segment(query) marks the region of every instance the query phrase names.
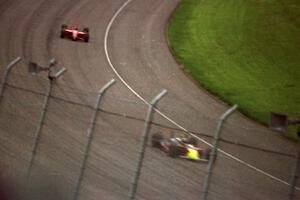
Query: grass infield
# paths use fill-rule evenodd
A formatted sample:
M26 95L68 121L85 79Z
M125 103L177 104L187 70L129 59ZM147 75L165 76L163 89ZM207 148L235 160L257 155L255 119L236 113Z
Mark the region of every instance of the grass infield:
M195 0L183 0L171 18L168 35L172 50L179 63L183 65L185 70L203 87L229 104L238 104L241 111L246 115L264 124L268 124L270 111L282 112L287 114L291 117L296 117L300 110L300 0L294 0Z

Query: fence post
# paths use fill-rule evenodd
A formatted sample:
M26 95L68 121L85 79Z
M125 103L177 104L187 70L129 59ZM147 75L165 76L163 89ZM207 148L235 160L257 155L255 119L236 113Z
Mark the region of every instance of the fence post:
M212 170L213 169L217 153L219 143L220 135L223 125L223 124L230 114L231 114L236 110L238 106L236 105L235 105L228 110L220 117L214 137L213 147L209 161L207 169L208 172L205 179L203 193L203 200L207 200L208 192Z
M53 84L57 78L58 78L67 70L64 68L62 69L53 76L50 75L50 67L48 73L49 84L47 92L45 97L41 114L38 122L39 122L37 127L35 131L34 141L32 149L32 152L28 168L27 173L27 181L29 181L31 175L32 169L34 162L37 150L38 145L40 140L40 137L44 121L46 114L47 109L49 100L49 98L51 95Z
M86 163L88 158L91 145L93 137L93 134L98 112L100 103L101 102L101 98L107 89L112 86L115 82L115 79L110 80L105 86L103 86L99 92L94 109L94 113L91 121L90 126L88 130L87 137L88 137L84 152L84 157L81 165L79 177L78 177L74 193L73 198L73 200L77 200L79 195L80 188L86 166Z
M1 102L2 98L6 82L9 74L13 66L15 66L21 59L21 57L17 57L16 59L12 61L8 66L7 64L4 74L4 76L1 82L0 93L0 100Z
M297 132L299 140L298 143L298 151L296 155L296 159L293 173L290 184L289 191L289 195L288 193L289 199L289 200L293 200L294 196L294 194L296 187L297 180L299 175L300 165L300 125L298 128L298 132Z
M135 199L135 195L140 174L142 164L144 156L146 144L147 143L148 133L150 129L150 124L152 119L153 113L153 109L157 103L167 92L167 90L164 90L160 93L150 102L147 115L145 121L144 128L140 144L139 157L138 159L134 177L132 183L130 192L129 196L129 200L133 200Z

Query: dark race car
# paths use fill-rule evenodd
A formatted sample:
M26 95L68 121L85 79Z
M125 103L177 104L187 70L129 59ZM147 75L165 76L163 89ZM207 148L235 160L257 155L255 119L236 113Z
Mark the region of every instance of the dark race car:
M169 156L172 157L178 157L185 158L190 160L199 161L203 161L207 162L209 160L211 149L209 148L203 148L197 147L197 140L194 138L185 138L173 137L166 139L163 137L161 133L156 133L152 135L152 147L161 149L164 152Z
M74 41L81 40L85 42L88 42L89 40L89 28L85 28L81 31L80 32L77 26L71 26L69 29L67 25L62 25L61 30L60 38L68 38L73 40Z

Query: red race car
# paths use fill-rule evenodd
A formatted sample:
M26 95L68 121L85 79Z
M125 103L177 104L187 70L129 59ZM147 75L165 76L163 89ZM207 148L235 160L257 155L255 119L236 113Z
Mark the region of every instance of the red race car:
M203 161L207 162L209 160L211 149L209 148L203 148L197 147L197 141L194 137L186 138L172 137L167 139L163 138L163 137L161 133L156 133L152 135L152 147L161 149L164 152L169 156L172 157L178 157L185 158L190 160L199 161Z
M60 37L63 38L67 37L68 38L72 39L73 41L82 40L85 42L88 42L89 40L89 28L85 28L81 31L80 32L77 26L73 26L69 28L68 27L67 25L62 25L61 29L61 33Z

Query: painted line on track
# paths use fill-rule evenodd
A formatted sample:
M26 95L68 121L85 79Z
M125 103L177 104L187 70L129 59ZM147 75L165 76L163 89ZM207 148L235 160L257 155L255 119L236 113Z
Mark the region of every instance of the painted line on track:
M128 4L132 2L132 0L127 0L114 14L106 28L104 39L104 47L106 58L111 68L123 84L136 96L142 101L149 106L151 104L148 102L131 87L122 77L115 68L109 56L108 49L108 36L112 26L115 20L118 16ZM290 184L287 182L268 173L232 155L220 149L217 150L222 153L228 157L248 167L272 179L281 183L289 186ZM196 138L200 141L212 147L212 144L190 132L182 126L167 116L157 109L155 107L155 111L167 120L185 132L192 136ZM300 191L300 187L295 187L296 189Z

